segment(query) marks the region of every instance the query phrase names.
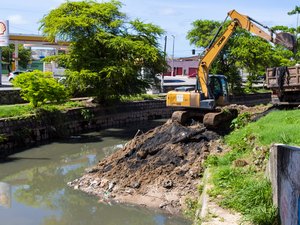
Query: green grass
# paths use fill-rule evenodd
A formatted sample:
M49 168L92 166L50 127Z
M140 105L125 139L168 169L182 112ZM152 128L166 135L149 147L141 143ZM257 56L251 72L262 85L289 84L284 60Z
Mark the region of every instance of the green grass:
M228 165L214 168L213 176L212 178L215 188L209 192L210 196L216 197L221 195L222 197L219 201L219 203L222 207L234 209L244 215L244 219L253 223L262 225L273 224L277 217L277 209L273 206L272 199L272 190L269 182L264 177L263 173L258 173L253 169L247 167L239 168Z
M214 188L209 192L210 196L215 197L221 206L233 209L239 212L243 215L245 220L251 221L252 223L261 225L276 224L277 218L277 209L273 206L272 199L272 191L270 182L265 177L265 168L268 157L268 149L272 143L282 143L292 145L300 145L300 133L298 132L300 128L300 110L288 110L286 111L274 111L270 113L256 122L250 123L243 128L237 129L224 138L224 142L230 146L232 150L222 155L210 155L206 161L206 166L212 167L212 181ZM247 162L242 166L238 166L239 162Z
M72 102L67 102L63 104L46 104L38 108L35 108L29 104L25 104L7 105L1 105L0 108L0 118L19 117L25 117L29 115L35 114L38 110L42 109L46 111L51 111L64 110L77 107L83 107L85 103L81 102L71 101Z
M237 143L250 138L255 138L257 144L265 146L274 143L280 143L292 145L300 145L300 131L299 133L300 125L300 110L287 110L285 111L274 111L270 113L256 122L250 124L242 129L234 131L230 135L225 138L226 142L230 145L234 145Z
M35 108L29 104L4 105L0 106L0 118L17 117L24 116L32 114L34 114L38 111L42 110L49 111L55 111L59 110L61 111L77 107L83 107L85 106L84 102L78 101L71 101L61 104L45 104L39 107L40 108ZM158 95L139 94L141 95L126 96L122 96L120 100L122 102L138 101L147 100L152 100L158 98Z
M158 97L158 95L142 94L137 94L139 95L122 96L120 99L121 102L139 101L146 100L152 100Z
M23 116L31 114L35 113L34 112L34 108L31 106L27 104L21 104L19 105L1 105L0 108L0 118L12 117L19 116Z

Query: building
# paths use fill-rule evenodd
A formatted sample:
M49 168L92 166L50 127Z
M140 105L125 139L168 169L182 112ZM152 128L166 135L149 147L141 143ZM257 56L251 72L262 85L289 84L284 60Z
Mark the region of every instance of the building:
M175 60L169 59L167 61L169 68L167 72L162 75L167 76L182 76L195 77L197 73L199 62L199 56L191 56L193 57L174 58L174 59ZM173 74L172 71L172 67L173 69Z

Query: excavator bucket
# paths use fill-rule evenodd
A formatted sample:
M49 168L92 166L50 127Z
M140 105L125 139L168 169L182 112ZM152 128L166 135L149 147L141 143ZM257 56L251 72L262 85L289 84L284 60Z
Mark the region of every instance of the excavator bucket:
M276 34L275 42L276 44L280 44L284 46L288 49L294 52L296 52L297 45L296 38L295 36L289 33L283 32Z

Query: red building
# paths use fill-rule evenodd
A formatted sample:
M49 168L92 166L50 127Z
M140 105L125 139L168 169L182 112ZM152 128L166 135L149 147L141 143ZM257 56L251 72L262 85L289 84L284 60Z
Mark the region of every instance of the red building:
M196 76L198 68L199 60L199 56L191 56L193 57L174 58L174 60L170 59L167 60L168 65L169 67L167 72L162 75L167 76L171 76L172 74L172 67L173 69L173 76L187 76L191 77Z

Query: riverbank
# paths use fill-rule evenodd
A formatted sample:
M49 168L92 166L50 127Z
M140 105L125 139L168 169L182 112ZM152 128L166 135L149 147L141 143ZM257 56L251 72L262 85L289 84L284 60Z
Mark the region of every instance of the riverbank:
M30 148L39 144L82 133L86 132L95 131L110 127L121 127L134 122L146 121L161 118L169 118L172 113L172 109L165 106L165 100L149 100L147 101L140 101L125 103L121 103L106 107L93 105L84 107L78 107L62 111L57 111L49 112L41 110L40 109L39 114L34 114L20 117L0 118L0 158L4 158L11 154Z
M88 169L85 175L69 183L74 189L78 189L98 197L105 202L117 202L133 204L153 208L160 208L172 214L181 214L192 206L198 200L199 192L202 187L201 181L205 167L204 162L208 155L214 152L220 152L224 151L223 147L220 143L221 135L214 131L209 131L199 123L194 123L188 126L183 126L170 120L168 122L144 134L139 134L133 139L127 143L125 147L100 162L95 166ZM255 112L266 109L268 107L259 107L249 108L245 106L237 106L241 112Z

